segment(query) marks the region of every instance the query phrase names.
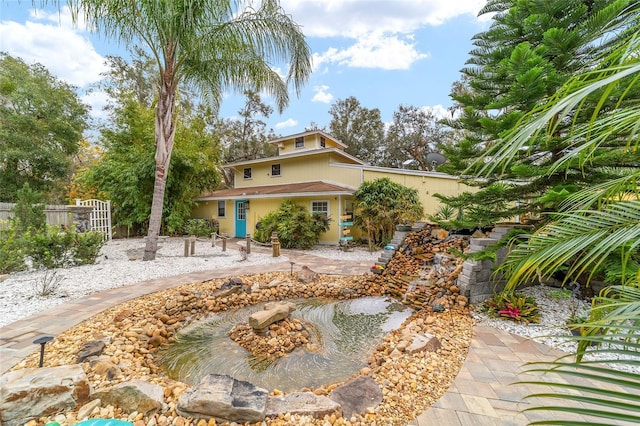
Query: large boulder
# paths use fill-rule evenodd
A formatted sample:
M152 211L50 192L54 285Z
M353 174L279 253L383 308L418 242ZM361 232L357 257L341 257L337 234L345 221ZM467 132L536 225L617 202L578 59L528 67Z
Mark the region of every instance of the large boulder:
M326 415L330 415L336 412L340 412L341 405L325 396L315 394L311 392L297 392L285 395L271 396L267 399L266 416L275 416L287 413L301 415L312 416L316 418L322 418Z
M161 386L141 380L133 380L126 382L120 383L110 388L100 392L96 392L93 397L98 398L105 404L111 405L119 407L129 414L136 411L145 415L156 411L163 407L164 399L164 390Z
M306 283L310 283L315 281L318 277L318 273L315 272L308 267L309 266L304 265L298 273L298 280L301 282Z
M203 378L199 384L190 390L180 395L176 408L178 413L183 417L206 418L214 418L221 421L236 422L258 422L263 420L265 416L268 391L258 387L248 382L237 380L227 375L209 374Z
M368 408L374 408L381 403L383 399L383 395L379 386L371 377L366 376L362 376L348 382L336 388L330 393L329 398L337 403L341 406L343 416L348 418L355 414L365 413Z
M91 392L90 385L81 365L68 365L56 367L23 369L9 372L0 377L0 424L7 426L15 426L24 424L30 420L75 408L76 406L84 404L88 399Z
M272 302L265 304L264 310L253 313L249 318L249 325L255 330L263 330L270 325L276 322L286 319L295 308L295 304L288 302Z

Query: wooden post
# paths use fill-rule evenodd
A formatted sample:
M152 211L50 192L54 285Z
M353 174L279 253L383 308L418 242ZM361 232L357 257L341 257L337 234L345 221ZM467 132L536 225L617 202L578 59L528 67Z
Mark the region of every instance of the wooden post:
M217 239L217 235L216 233L212 233L211 235L212 243L212 247L216 247Z
M275 257L279 257L280 255L280 243L276 232L272 232L271 238L272 250L272 256Z
M246 252L248 256L251 252L251 238L250 234L246 234Z
M195 255L195 246L196 238L195 236L190 238L190 253L191 255Z
M189 255L189 240L190 239L186 238L184 240L184 257L188 257Z
M222 241L222 251L225 252L226 250L226 248L227 238L224 238L223 236Z

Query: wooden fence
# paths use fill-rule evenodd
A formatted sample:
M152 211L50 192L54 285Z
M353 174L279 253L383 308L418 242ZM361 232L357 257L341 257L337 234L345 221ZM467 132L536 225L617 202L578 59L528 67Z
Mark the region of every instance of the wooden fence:
M73 214L68 205L45 205L45 212L47 224L57 226L63 225L70 227L73 223ZM0 203L0 221L5 221L14 216L12 210L15 205L14 203Z
M110 201L90 200L83 201L77 200L76 205L46 205L44 210L47 224L54 226L64 226L82 232L91 229L100 232L104 235L105 240L110 240L112 237L110 207ZM0 227L5 226L7 220L14 215L12 211L15 205L14 203L0 203Z

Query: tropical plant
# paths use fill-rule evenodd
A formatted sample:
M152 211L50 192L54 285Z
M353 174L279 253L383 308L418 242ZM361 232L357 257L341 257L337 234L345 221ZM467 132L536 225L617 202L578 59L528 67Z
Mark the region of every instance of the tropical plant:
M317 213L311 214L303 207L290 200L281 203L278 209L268 214L260 220L260 224L253 237L258 241L267 243L269 241L273 232L276 232L282 248L292 248L309 249L319 242L320 236L329 229L330 220L325 214Z
M387 178L380 178L373 181L363 182L354 193L354 208L356 212L354 224L366 230L370 249L375 245L380 245L389 241L393 234L395 225L403 223L410 223L423 218L423 209L416 190L394 182Z
M532 424L589 424L559 419L559 413L566 412L593 416L611 421L624 421L634 424L640 423L640 374L604 366L639 365L640 353L640 276L630 277L628 267L638 260L640 244L640 209L638 136L640 112L640 62L638 53L640 46L640 3L628 1L626 7L615 18L604 23L602 41L612 44L613 48L585 64L583 71L567 81L548 101L535 108L509 133L488 151L493 163L480 166L486 171L496 168L509 167L514 157L533 140L551 140L562 130L564 137L563 155L555 157L548 167L549 171L564 173L574 169L598 173L597 165L609 161L607 171L618 176L569 195L561 204L559 213L550 215L551 221L537 230L528 240L515 246L503 269L509 276L508 287L513 288L534 274L549 276L562 268L567 269L567 279L581 279L588 282L606 262L617 261L620 271L618 284L607 289L595 299L589 320L583 324L583 335L572 338L579 342L576 363L563 359L534 366L534 371L554 372L562 376L585 378L602 385L582 386L563 380L561 384L545 381L543 385L565 390L575 389L593 396L554 392L530 395L582 402L580 408L568 407L564 404L539 406L533 409L553 411L553 420L538 421ZM628 391L618 392L608 389L607 384L626 386ZM601 355L596 362L587 358L589 352ZM586 121L576 120L578 116L589 117ZM599 344L590 348L589 343Z
M162 220L165 190L176 129L176 103L181 86L197 88L202 95L216 110L226 89L250 89L274 94L278 110L282 111L288 102L288 84L292 83L297 91L311 73L310 50L298 25L282 9L277 0L264 0L255 8L239 0L169 0L160 2L153 0L127 0L116 2L105 2L101 0L68 0L75 22L81 15L86 20L88 27L97 29L108 37L117 39L127 45L140 44L150 51L156 62L158 95L155 122L155 179L147 242L143 260L154 260ZM290 63L285 80L270 65L281 61Z
M535 298L518 293L506 291L494 294L491 298L485 301L482 308L489 316L502 318L518 322L533 323L539 322L540 316L538 306Z

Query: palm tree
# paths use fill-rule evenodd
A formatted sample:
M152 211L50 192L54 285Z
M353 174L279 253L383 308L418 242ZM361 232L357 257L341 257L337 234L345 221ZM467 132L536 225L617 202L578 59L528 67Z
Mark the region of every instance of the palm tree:
M609 287L593 300L592 313L583 336L575 337L579 341L575 363L563 359L535 366L535 371L554 372L562 376L587 378L603 385L584 388L569 380L555 383L537 382L565 390L579 390L582 394L554 392L529 396L581 401L582 408L569 408L564 404L541 406L534 409L554 411L553 420L538 421L532 424L590 424L560 420L559 412L589 415L602 419L640 423L640 374L627 371L603 368L602 364L612 363L638 365L640 361L640 275L636 268L640 258L640 155L638 150L640 127L640 2L629 2L628 6L610 26L603 28L603 39L612 44L612 49L586 66L583 71L572 78L547 102L535 109L510 133L487 153L492 162L482 166L486 172L509 166L533 139L554 137L559 129L568 125L566 149L563 156L554 160L550 168L551 172L568 169L577 165L586 173L598 171L588 170L595 158L610 160L609 172L619 177L578 192L562 204L562 209L532 235L513 247L503 267L509 278L508 288L514 289L517 285L538 275L547 276L563 269L570 278L585 277L588 281L606 265L618 271L617 285ZM613 392L606 386L609 382L628 387L629 393ZM587 354L611 355L597 362L585 361ZM599 347L589 348L588 342L600 343ZM590 117L582 123L577 117ZM624 158L624 166L615 160Z
M225 91L231 89L241 91L248 90L263 91L273 95L278 109L282 111L288 103L288 85L292 83L297 93L311 73L310 49L298 25L282 9L277 0L262 0L258 9L247 5L241 0L68 0L75 21L82 15L86 20L88 26L127 45L140 44L149 50L157 66L157 85L158 95L155 122L156 151L155 156L156 168L154 190L144 260L154 260L157 249L157 239L161 225L164 195L176 128L176 102L181 84L192 87L217 110ZM283 78L269 64L288 63L287 76Z

